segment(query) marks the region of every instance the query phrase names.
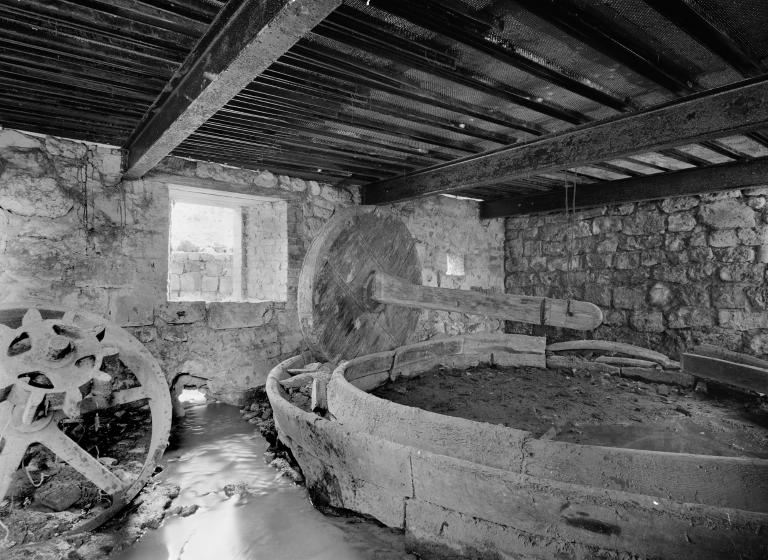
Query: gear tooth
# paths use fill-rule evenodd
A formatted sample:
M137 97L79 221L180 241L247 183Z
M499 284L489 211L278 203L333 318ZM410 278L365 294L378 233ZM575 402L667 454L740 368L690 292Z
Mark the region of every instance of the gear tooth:
M108 383L112 381L112 377L107 373L103 371L99 370L97 370L93 376L93 380L101 382Z
M34 308L29 308L25 314L22 319L22 326L27 326L34 323L41 322L43 319L38 309Z
M103 346L102 348L102 352L104 357L116 355L120 353L120 349L118 347L112 346Z
M78 388L75 390L70 390L65 392L63 407L62 409L65 415L71 418L75 418L80 416L80 410L79 405L82 400L82 396Z

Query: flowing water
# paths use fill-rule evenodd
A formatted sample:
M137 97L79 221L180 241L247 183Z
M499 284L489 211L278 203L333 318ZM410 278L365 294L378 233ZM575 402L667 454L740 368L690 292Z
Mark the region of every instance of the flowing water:
M266 464L263 458L267 443L251 425L243 421L236 407L220 404L188 408L186 416L175 429L163 461L165 469L160 477L181 487L181 491L173 506L199 505L197 512L188 517L170 516L159 529L150 531L137 543L117 557L121 560L388 560L415 558L405 553L403 535L359 518L325 517L310 504L305 488L297 486Z

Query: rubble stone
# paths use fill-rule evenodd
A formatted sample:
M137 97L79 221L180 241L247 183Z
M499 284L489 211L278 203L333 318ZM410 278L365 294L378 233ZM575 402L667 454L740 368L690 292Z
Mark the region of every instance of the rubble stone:
M715 202L701 206L699 212L699 216L703 223L711 227L722 229L753 227L755 226L755 211L741 201L731 198L724 200L719 200Z

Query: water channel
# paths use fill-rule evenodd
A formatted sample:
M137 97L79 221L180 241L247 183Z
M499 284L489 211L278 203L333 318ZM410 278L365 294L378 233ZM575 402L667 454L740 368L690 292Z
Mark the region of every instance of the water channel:
M158 476L181 487L181 491L173 506L199 505L199 509L189 517L169 516L158 529L148 531L141 540L116 557L120 560L388 560L415 558L404 551L404 536L385 527L357 518L327 516L314 509L304 488L296 485L264 462L263 455L268 443L253 427L242 419L236 407L221 404L191 406L175 428L163 461L164 471Z

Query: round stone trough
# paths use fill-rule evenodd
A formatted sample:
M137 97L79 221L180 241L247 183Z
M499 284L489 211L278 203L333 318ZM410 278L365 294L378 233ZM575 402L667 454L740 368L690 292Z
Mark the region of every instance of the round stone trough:
M367 392L392 379L426 372L438 365L460 369L488 362L504 366L545 367L545 339L520 335L480 334L464 335L405 346L343 362L334 370L327 388L327 413L319 416L292 405L280 383L291 376L288 371L314 361L311 355L296 356L276 366L267 379L267 389L280 439L291 448L306 478L313 501L370 515L389 526L404 529L409 548L425 558L660 558L679 559L768 558L768 461L761 459L700 455L585 445L541 439L526 431L438 414L380 399Z

